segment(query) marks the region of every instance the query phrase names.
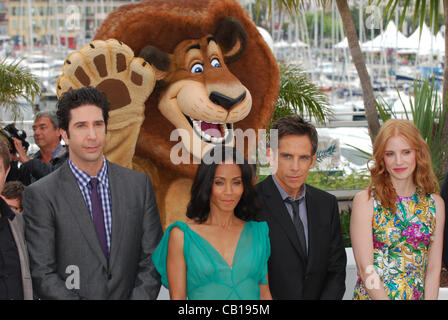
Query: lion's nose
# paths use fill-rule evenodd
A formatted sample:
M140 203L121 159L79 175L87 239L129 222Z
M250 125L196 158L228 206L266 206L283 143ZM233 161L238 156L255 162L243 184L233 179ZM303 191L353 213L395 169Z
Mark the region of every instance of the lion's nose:
M242 94L236 98L232 98L218 92L214 91L212 91L209 97L209 98L212 102L225 108L225 109L229 110L236 104L244 99L246 95L246 91Z

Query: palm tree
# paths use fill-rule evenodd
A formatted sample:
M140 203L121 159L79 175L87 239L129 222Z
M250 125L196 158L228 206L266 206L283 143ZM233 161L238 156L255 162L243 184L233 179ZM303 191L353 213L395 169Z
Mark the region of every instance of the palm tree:
M363 98L370 137L374 140L380 128L373 89L364 59L359 44L358 38L352 16L346 0L335 0L342 19L343 24L347 37L351 55L359 76L363 94ZM284 6L288 11L293 19L305 5L307 1L301 0L278 0L277 5L281 10ZM325 8L331 2L328 0L319 0L319 4ZM267 8L271 9L273 4L272 0L267 0ZM257 1L255 5L260 5L262 1Z
M359 40L348 4L346 0L336 0L336 2L342 21L347 38L349 47L353 62L356 68L359 77L363 95L363 99L368 127L370 136L373 142L379 131L380 127L376 106L376 102L373 89L361 49L359 45Z
M363 97L367 121L370 135L373 142L378 132L380 127L373 89L363 56L360 48L354 22L348 4L347 0L336 0L336 4L339 11L347 38L352 59L358 73L363 93ZM428 14L430 19L430 26L437 26L437 19L441 2L443 2L445 13L444 17L446 26L448 27L448 0L443 1L439 0L420 0L412 2L409 0L404 1L396 0L388 0L384 12L385 16L388 17L388 22L393 16L400 3L402 10L400 21L401 26L408 10L412 7L414 14L414 24L417 23L422 26ZM277 4L280 9L285 7L293 18L308 2L303 0L278 0ZM444 108L448 108L448 68L446 67L444 71L443 98L443 102ZM327 7L331 0L319 0L318 2L323 8ZM368 2L380 6L385 1L376 0L371 0ZM447 121L445 121L444 134L448 136L448 112L447 114ZM273 0L266 0L268 9L272 8ZM448 37L445 37L445 52L448 52ZM445 56L445 66L448 66L448 53ZM255 3L260 4L260 0Z
M36 97L40 95L40 90L39 79L31 73L28 69L21 66L19 61L8 62L5 58L0 63L0 107L8 108L12 108L14 114L16 115L20 114L20 111L17 107L16 101L20 98L24 98L32 105Z

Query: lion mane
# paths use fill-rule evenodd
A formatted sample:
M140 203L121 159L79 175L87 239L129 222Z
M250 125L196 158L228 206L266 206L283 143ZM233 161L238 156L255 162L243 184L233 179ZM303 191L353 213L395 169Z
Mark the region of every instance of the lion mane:
M177 219L185 220L185 210L189 197L189 190L198 165L192 164L174 164L170 159L170 151L178 142L170 140L170 133L177 128L167 117L167 111L159 106L168 86L183 80L185 72L167 79L166 74L172 72L173 62L168 59L175 60L179 45L187 40L203 39L210 36L217 42L218 51L224 54L235 45L235 31L222 26L223 21L230 18L237 21L245 34L240 37L243 50L236 56L226 59L223 63L228 70L250 93L251 104L243 118L233 123L233 129L265 129L268 125L273 113L279 89L279 71L275 58L254 24L243 9L235 0L152 0L134 4L124 5L110 13L97 32L95 40L115 39L129 46L135 54L144 57L153 67L158 81L145 104L144 119L137 139L133 161L133 167L150 175L154 187L163 225L167 225ZM148 46L156 49L148 56L145 50ZM216 37L217 29L220 34Z

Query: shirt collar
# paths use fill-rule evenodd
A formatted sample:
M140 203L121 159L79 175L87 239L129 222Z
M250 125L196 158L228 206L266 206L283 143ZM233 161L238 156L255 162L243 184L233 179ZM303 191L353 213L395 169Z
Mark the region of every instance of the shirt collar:
M52 159L58 158L64 155L67 151L65 146L61 144L57 144L59 145L53 150L51 155L52 157ZM34 152L33 158L42 159L41 152L39 149L35 154Z
M284 200L288 198L294 199L293 198L293 197L286 192L280 185L275 178L274 174L273 176L272 174L272 178L274 182L274 183L279 191L283 201ZM303 184L301 189L301 193L297 199L295 200L302 200L305 198L306 190L306 186L307 185Z
M59 158L63 156L67 151L66 146L60 144L53 150L52 155L52 159Z
M103 155L103 165L102 167L96 176L91 176L84 171L80 169L69 159L68 163L77 180L80 184L84 186L88 185L91 179L95 177L98 179L101 184L106 185L107 185L107 162L105 157Z

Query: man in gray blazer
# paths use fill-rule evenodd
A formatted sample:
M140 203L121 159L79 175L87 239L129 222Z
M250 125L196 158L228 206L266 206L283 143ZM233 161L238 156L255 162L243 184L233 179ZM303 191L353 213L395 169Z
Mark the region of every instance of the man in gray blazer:
M28 254L23 233L24 233L23 219L20 214L12 210L4 200L0 196L0 300L33 300L33 295L31 277L29 267ZM5 141L0 138L0 192L2 191L5 181L10 169L10 151Z
M160 288L160 278L150 258L162 237L162 230L153 188L147 175L121 167L106 160L103 154L106 137L109 103L101 92L91 86L65 92L58 102L58 118L63 138L69 149L69 159L59 169L29 186L24 194L23 203L26 226L25 234L29 250L33 283L37 296L43 299L156 299Z

